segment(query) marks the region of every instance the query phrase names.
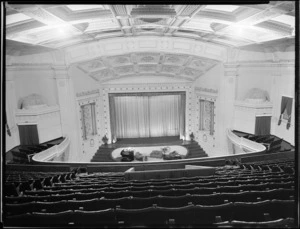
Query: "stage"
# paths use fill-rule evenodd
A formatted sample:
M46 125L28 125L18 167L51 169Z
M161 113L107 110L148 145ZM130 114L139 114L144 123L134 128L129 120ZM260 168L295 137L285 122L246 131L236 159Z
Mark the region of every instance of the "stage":
M101 145L91 161L92 162L111 162L115 161L111 155L112 151L119 148L136 147L159 146L181 146L186 148L187 150L186 158L196 158L207 157L207 155L203 149L199 146L198 142L194 141L184 141L179 138L179 136L169 136L168 137L164 137L142 138L134 138L118 139L116 143L104 145Z

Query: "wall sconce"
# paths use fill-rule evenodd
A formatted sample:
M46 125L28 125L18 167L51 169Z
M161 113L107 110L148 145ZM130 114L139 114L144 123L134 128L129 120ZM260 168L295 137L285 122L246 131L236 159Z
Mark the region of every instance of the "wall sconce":
M94 139L91 139L90 142L90 146L93 147L94 145Z

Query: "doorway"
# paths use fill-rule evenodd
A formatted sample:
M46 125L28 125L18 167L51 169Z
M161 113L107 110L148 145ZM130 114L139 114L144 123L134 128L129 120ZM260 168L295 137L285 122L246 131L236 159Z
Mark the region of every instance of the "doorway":
M38 131L37 126L36 124L32 124L30 125L18 125L19 132L20 138L20 144L23 145L38 145L39 143Z
M256 116L255 127L255 135L270 135L271 121L271 116Z

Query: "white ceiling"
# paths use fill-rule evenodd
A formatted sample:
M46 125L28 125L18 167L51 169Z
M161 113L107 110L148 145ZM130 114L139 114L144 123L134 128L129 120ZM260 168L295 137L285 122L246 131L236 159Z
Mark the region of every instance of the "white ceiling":
M26 5L6 4L6 55L19 56L65 48L85 43L117 37L128 37L149 36L189 38L193 40L254 51L268 51L284 50L286 46L294 44L295 30L295 3L291 1L272 1L268 4L250 5ZM76 64L78 68L100 83L123 77L138 75L164 76L183 79L189 81L195 80L218 63L216 60L184 54L161 52L135 52L122 55L105 56Z
M182 37L234 47L241 47L287 38L294 38L295 32L295 3L291 1L272 1L268 4L250 5L26 5L6 4L6 39L26 46L26 44L55 49L63 48L82 43L115 37L145 36L149 35Z

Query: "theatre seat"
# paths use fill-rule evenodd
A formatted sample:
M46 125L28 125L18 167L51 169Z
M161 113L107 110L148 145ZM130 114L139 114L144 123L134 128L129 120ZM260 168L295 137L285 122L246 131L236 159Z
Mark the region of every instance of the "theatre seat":
M228 203L224 204L218 205L213 205L207 206L209 205L195 205L194 212L195 216L193 222L193 224L198 225L212 225L214 222L215 224L216 216L220 216L223 221L227 221L231 220L232 216L234 207L233 203Z
M293 218L297 217L296 212L296 201L294 200L276 200L276 199L271 201L270 207L268 212L269 212L272 218L272 219L285 218Z
M71 210L66 211L55 213L44 213L36 212L32 213L33 218L31 224L34 226L59 226L64 227L68 226L70 222L74 222L75 218L74 216L74 212Z
M187 206L193 200L191 195L186 195L182 196L161 196L157 198L156 202L157 206L162 207L173 208Z
M158 204L161 198L159 196L155 196L153 197L144 198L136 197L132 197L130 200L130 204L129 208L133 209L137 209L146 208L153 206L153 204ZM124 209L127 207L121 203L120 206L120 207Z
M234 220L230 222L230 225L237 228L292 228L296 227L294 218L290 218L282 219L283 218L269 221L263 221L259 222L255 221L250 222L244 221Z
M19 215L23 214L30 213L36 209L35 207L36 203L34 202L29 202L27 203L22 203L10 204L6 204L4 208L4 214L8 216L13 215Z
M148 226L153 225L154 227L158 226L162 226L167 224L167 217L155 208L153 207L147 207L149 208L137 209L128 209L116 208L116 214L117 220L119 224L123 224L130 227L133 226L144 225Z
M219 194L215 194L197 195L195 194L190 196L189 201L196 205L217 205L224 204L224 198Z
M234 205L233 214L233 218L231 218L235 220L250 221L264 221L265 219L264 217L264 213L269 213L271 202L270 200L263 200L265 201L255 202L235 202Z
M116 226L117 224L114 209L110 208L108 209L101 210L95 211L89 211L75 210L74 213L75 218L74 219L74 226L78 226L85 227L94 226L98 228L102 228L106 226Z
M167 223L170 219L174 219L175 221L175 225L177 226L181 226L185 225L186 226L193 223L194 215L193 209L194 211L194 206L192 205L185 205L187 206L177 207L171 207L173 208L167 207L158 207L156 208L159 213L167 220Z
M32 226L34 223L34 218L31 213L28 213L24 214L8 216L5 217L3 223L5 227L18 226L16 227Z

